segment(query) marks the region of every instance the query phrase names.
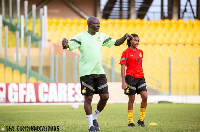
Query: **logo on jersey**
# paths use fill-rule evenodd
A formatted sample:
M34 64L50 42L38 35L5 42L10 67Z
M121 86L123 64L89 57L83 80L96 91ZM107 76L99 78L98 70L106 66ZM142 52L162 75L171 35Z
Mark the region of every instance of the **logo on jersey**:
M130 56L134 56L132 53Z
M139 56L142 57L142 54L140 52Z
M97 41L101 42L101 40L99 36L97 40Z
M127 88L126 91L126 93L129 93L129 88Z
M84 89L82 91L83 94L86 93L86 87L84 87Z

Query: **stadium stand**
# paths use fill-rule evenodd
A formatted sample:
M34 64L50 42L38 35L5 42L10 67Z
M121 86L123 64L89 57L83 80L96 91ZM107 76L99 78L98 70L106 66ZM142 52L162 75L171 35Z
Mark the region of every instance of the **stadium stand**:
M172 83L173 91L172 89L172 94L177 95L197 95L199 92L199 74L199 66L198 59L200 56L200 24L199 20L195 19L193 21L189 20L184 21L181 19L176 20L171 18L171 20L167 19L155 21L156 20L134 19L136 20L128 19L106 19L100 19L100 32L106 33L106 34L115 39L117 39L124 35L126 32L131 33L137 33L140 38L140 43L139 48L144 51L144 58L143 65L145 76L149 76L151 79L146 79L148 84L152 85L152 87L156 89L159 88L163 93L168 92L169 88L169 57L171 57ZM85 19L81 19L73 18L75 19L65 18L67 19L59 18L48 18L47 22L48 24L48 40L55 43L59 44L64 37L68 38L69 40L76 34L87 30L87 22ZM116 62L115 67L116 72L120 72L120 66L118 63L120 59L122 53L127 47L126 43L121 46L108 49L107 47L103 47L103 53L104 58L109 58L114 57ZM19 74L19 72L10 70L7 66L5 69L5 78L1 76L0 81L5 80L5 82L19 82L19 78L21 77L21 82L25 82L26 74ZM9 31L9 47L15 47L15 34ZM40 37L40 19L36 19L36 34ZM103 64L111 68L111 61L108 59L104 59ZM28 19L28 31L32 32L32 19ZM0 73L3 73L4 68L0 64ZM29 79L30 82L37 82L36 79L30 78ZM154 84L150 82L153 78L158 83ZM3 28L3 47L4 45L4 26ZM189 81L182 81L187 80Z
M159 82L158 84L162 92L168 92L169 88L169 57L171 57L172 65L172 84L173 89L172 94L177 95L195 95L199 93L198 84L198 64L197 62L200 55L200 22L196 19L192 21L190 20L183 21L182 19L174 20L176 19L167 19L155 21L155 20L136 19L136 20L128 19L130 20L122 19L101 19L100 22L101 26L100 31L107 34L111 37L116 39L121 37L125 32L132 33L137 33L140 38L140 43L139 47L144 51L144 63L143 65L145 74L151 77ZM56 37L49 37L49 41L50 40L55 43L61 42L57 36L65 37L71 39L75 34L87 30L86 20L82 19L81 20L73 19L56 19L54 18L49 21L48 29L51 34ZM109 58L114 57L117 62L119 61L122 53L127 47L125 43L123 46L118 47L114 47L110 49L103 47L103 55ZM120 72L120 65L116 63L115 68L117 72ZM112 64L106 60L103 60L103 64ZM151 82L147 78L147 84L151 84ZM64 30L62 29L66 29L63 34L59 33ZM81 23L83 24L80 27L76 27ZM157 86L153 86L153 88L157 89ZM187 83L182 80L188 80ZM80 30L73 30L78 28Z

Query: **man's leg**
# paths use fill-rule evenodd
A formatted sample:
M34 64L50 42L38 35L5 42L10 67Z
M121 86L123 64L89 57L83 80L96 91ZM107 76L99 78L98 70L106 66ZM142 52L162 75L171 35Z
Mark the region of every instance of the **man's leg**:
M133 104L135 99L135 95L129 95L128 108L128 119L129 123L128 126L130 127L134 127L135 125L133 123Z
M93 95L95 90L93 86L93 79L92 75L88 75L80 77L81 87L81 94L84 95L84 108L88 122L89 126L89 132L94 132L95 130L95 128L93 124L92 106L91 105L93 97Z
M91 105L93 96L83 96L85 97L84 106L85 111L86 115L88 115L92 114L92 106Z
M100 99L97 105L97 110L101 112L104 108L106 105L107 101L109 98L109 94L99 94L100 98Z
M96 84L97 84L96 87L97 89L95 90L98 90L98 93L100 97L100 99L94 112L93 116L93 120L96 120L101 111L103 110L106 105L107 101L109 97L108 88L106 76L107 75L103 74L101 75L97 75L96 78L97 79Z
M139 118L138 123L139 126L144 127L145 127L143 120L145 116L147 104L147 91L144 91L140 92L140 93L142 100L141 105Z
M99 103L98 101L97 107L94 112L93 116L93 120L96 120L101 111L103 110L106 105L107 101L109 97L109 94L99 94L100 98Z
M99 126L97 122L97 118L102 110L103 110L106 105L107 101L109 97L109 94L99 94L100 98L99 103L98 101L97 107L94 112L93 115L93 124L95 127L96 131L100 131L100 130Z
M89 126L89 129L92 125L93 127L93 121L92 110L92 106L91 105L93 96L84 96L85 98L84 104L84 108L87 118Z
M95 77L96 83L95 81L95 86L97 93L95 94L99 94L100 98L100 99L95 110L93 114L93 124L95 127L96 131L100 131L100 130L99 126L97 122L97 118L102 110L103 110L106 105L107 101L109 97L108 88L106 76L105 74L100 74L102 75L96 75Z

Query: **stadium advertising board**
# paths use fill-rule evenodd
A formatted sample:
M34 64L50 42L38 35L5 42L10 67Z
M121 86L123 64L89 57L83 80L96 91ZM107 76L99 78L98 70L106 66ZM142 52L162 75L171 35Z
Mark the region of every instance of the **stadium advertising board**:
M81 94L81 87L80 83L0 83L0 103L68 103L79 102L83 102L84 98Z

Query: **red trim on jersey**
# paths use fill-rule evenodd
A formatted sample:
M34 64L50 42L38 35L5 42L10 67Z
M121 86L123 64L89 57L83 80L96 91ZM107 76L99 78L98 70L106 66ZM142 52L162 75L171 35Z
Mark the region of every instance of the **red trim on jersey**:
M144 75L142 67L143 51L139 49L136 49L136 51L131 50L133 49L127 48L122 54L120 61L120 64L123 64L127 66L126 73L126 75L130 75L136 78L144 78Z

